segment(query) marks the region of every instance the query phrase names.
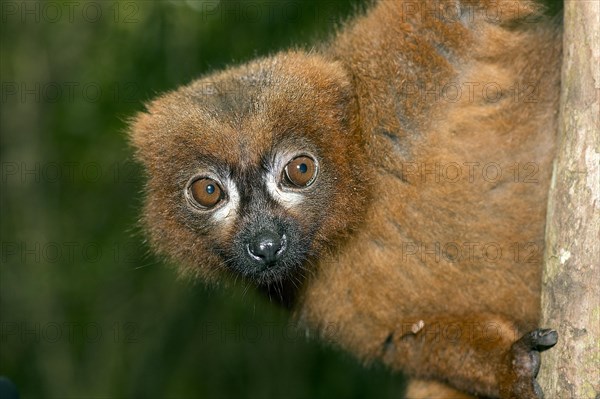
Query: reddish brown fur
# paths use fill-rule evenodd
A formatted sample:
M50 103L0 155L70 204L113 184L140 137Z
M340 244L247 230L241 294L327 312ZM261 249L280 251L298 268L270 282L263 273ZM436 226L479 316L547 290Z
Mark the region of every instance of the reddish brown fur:
M322 162L333 176L353 176L354 180L329 193L328 214L317 234L320 240L314 250L318 252L346 235L351 226L356 225L366 201L363 184L367 171L362 148L364 144L354 128L356 112L351 96L349 81L338 63L326 63L319 57L289 52L272 59L265 59L222 73L166 95L148 106L148 113L141 113L134 122L132 138L138 157L146 166L149 175L145 220L153 244L159 253L168 254L189 267L181 269L183 273L197 275L209 279L219 277L220 260L216 259L207 248L215 241L228 240L234 232L236 225L221 231L210 231L218 236L209 241L195 231L180 228L188 222L181 215L181 190L189 176L175 165L185 165L182 169L201 165L200 154L217 154L229 163L237 165L252 165L260 163L259 155L265 153L277 138L291 130L302 131L304 136L328 151L322 154ZM211 95L203 92L208 89L207 82L217 87L222 84L226 90L237 90L227 85L234 76L260 76L266 68L273 68L272 86L261 93L261 113L256 117L241 118L234 115L213 115L211 111L202 107L202 99ZM307 209L299 209L294 215L305 224L312 222L307 216ZM206 259L203 263L212 267L198 267L197 259ZM321 126L331 126L324 135ZM315 208L327 205L314 203ZM249 96L241 91L235 95ZM305 122L309 117L312 123Z
M311 275L303 286L294 310L297 317L315 330L335 325L335 341L365 362L378 361L417 377L443 381L463 391L481 395L510 397L514 379L507 356L513 342L537 325L538 317L546 201L552 165L559 91L561 40L559 27L537 15L535 7L528 1L504 2L500 19L491 18L498 5L490 1L463 1L460 7L474 13L459 18L447 13L445 19L419 13L456 2L381 1L368 13L355 19L316 54L284 53L209 77L156 100L134 123L132 140L149 172L146 220L154 246L183 263L185 272L211 279L224 267L208 248L216 240L228 240L235 227L214 233L209 239L181 215L180 193L186 175L179 172L196 159L198 150L219 153L235 164L249 164L285 130L299 128L323 150L334 179L346 182L342 187L331 184L328 203L313 205L328 210L317 235ZM260 77L263 70L274 71L275 82L262 97L264 111L246 119L212 114L201 106L202 81L227 81L241 75ZM431 170L438 164L456 163L468 174L468 162L479 162L473 181L463 178L453 182L413 170L417 164ZM416 244L430 251L438 244L443 248L476 248L460 260L428 253L412 254ZM484 180L480 166L495 161L503 172L502 178ZM506 95L498 100L484 96L479 88L491 82ZM439 384L428 391L421 382L410 390L413 397L441 394ZM317 208L300 209L293 215L305 224L314 223L310 216ZM502 248L502 255L494 261L485 258L482 248ZM462 96L456 99L441 88L462 87ZM537 167L536 182L523 182L532 166ZM521 165L519 181L514 181L513 164ZM520 245L519 258L513 258L515 245ZM513 90L535 88L535 94Z

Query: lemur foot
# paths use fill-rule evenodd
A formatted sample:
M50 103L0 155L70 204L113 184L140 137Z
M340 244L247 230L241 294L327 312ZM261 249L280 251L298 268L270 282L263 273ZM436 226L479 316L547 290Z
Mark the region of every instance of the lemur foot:
M504 386L501 393L503 398L520 399L544 399L544 394L536 379L540 366L540 352L550 348L556 344L558 339L558 334L555 330L547 329L536 329L526 334L513 344L508 354L508 358L510 370L509 372L510 376L507 380L507 386Z

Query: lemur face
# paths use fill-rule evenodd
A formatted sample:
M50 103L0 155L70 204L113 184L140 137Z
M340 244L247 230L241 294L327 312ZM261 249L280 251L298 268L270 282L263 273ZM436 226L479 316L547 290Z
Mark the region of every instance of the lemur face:
M364 154L351 115L355 115L351 87L339 65L313 56L289 53L263 60L202 79L156 100L134 121L131 136L138 157L144 164L149 176L144 220L154 246L183 265L182 271L210 278L220 271L232 272L261 284L269 284L289 278L306 269L313 259L338 242L353 226L361 213L367 186Z
M195 219L203 224L196 227L199 231L210 232L205 238L213 241L212 249L230 269L261 283L268 283L288 276L301 267L309 255L319 221L326 217L314 208L314 204L321 204L324 209L328 207L330 199L325 196L326 191L320 185L327 187L327 180L332 174L325 172L320 177L319 152L315 145L305 140L296 143L293 134L275 145L262 149L260 157L253 159L248 155L248 162L231 163L215 154L199 156L196 167L189 170L190 178L182 188L184 208L188 220ZM244 143L239 143L236 152L243 153Z

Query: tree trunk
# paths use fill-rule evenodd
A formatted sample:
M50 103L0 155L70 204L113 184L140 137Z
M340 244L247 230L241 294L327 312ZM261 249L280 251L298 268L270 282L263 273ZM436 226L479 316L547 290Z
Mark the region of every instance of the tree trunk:
M600 0L566 0L564 11L563 63L558 146L548 207L544 279L544 290L542 294L542 326L558 329L559 344L542 355L542 366L539 379L547 398L600 398L600 153L599 137L600 125Z

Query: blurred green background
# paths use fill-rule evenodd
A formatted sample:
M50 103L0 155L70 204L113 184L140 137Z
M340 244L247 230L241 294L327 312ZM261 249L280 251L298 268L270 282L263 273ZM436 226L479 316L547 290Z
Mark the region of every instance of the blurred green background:
M306 337L289 324L288 313L251 290L209 288L178 280L173 269L152 256L137 225L140 210L143 175L132 161L125 134L126 120L142 108L142 102L212 70L291 46L309 44L326 37L334 25L353 12L353 1L261 1L231 2L178 0L161 2L16 2L4 1L1 5L1 166L0 373L14 382L23 398L269 398L400 397L403 387L402 379L378 366L364 368L348 355Z

